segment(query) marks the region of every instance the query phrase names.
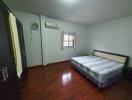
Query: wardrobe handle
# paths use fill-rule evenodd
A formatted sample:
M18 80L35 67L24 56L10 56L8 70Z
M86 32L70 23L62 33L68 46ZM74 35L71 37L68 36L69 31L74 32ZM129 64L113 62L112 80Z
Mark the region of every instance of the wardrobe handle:
M6 80L5 69L3 68L1 69L0 69L2 77L1 82L5 82Z
M8 71L6 66L5 71L5 77L8 78Z

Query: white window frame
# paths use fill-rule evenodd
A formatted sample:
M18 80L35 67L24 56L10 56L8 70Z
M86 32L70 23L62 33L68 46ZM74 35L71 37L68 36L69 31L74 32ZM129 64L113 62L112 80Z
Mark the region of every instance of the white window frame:
M70 48L74 48L75 43L74 34L75 33L64 33L64 37L66 34L68 36L68 41L67 39L68 45L69 46L64 46L64 42L67 40L63 39L63 47ZM73 38L72 42L69 38L71 35ZM71 47L69 44L71 41L73 44Z
M64 50L64 48L72 48L76 49L76 33L72 32L62 32L61 37L61 50ZM66 34L70 34L69 35L71 34L75 37L74 38L73 46L67 47L68 46L64 46L64 35Z

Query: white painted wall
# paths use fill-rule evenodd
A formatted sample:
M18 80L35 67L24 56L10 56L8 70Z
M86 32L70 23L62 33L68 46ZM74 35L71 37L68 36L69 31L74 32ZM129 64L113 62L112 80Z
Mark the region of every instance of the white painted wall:
M88 50L91 54L91 51L95 49L100 50L116 53L130 56L132 59L132 16L128 16L130 17L121 18L116 20L114 20L100 24L94 25L88 28L87 33L88 33L87 36L87 45L88 43L87 48ZM132 68L132 60L130 60L130 62L129 66L131 66Z
M114 20L100 24L94 25L88 28L74 24L67 22L62 21L49 18L45 17L46 16L41 16L41 20L43 44L43 51L44 61L43 59L44 64L52 63L61 61L68 60L72 57L75 56L85 55L87 53L91 53L94 49L111 52L130 56L132 59L132 45L131 47L132 39L132 16L127 17ZM31 35L30 22L35 22L40 23L38 15L31 14L23 12L17 11L13 11L16 15L21 21L23 25L24 30L24 34L26 49L28 66L41 65L42 63L41 55L40 31L33 31ZM65 48L62 52L61 47L61 31L68 32L75 32L77 35L77 47L76 49L70 48ZM60 28L59 30L49 29L45 28L45 23L46 21L53 22L58 24ZM129 66L132 66L132 61L131 59Z
M43 55L44 59L43 60L44 64L47 64L61 61L68 60L72 57L74 56L78 56L86 54L87 49L86 44L86 38L87 28L83 26L81 26L67 22L62 21L48 18L44 16L41 16L41 24L43 43ZM39 16L37 15L32 14L19 11L14 11L14 12L18 18L19 18L23 25L24 30L24 34L26 49L28 66L42 65L41 52L41 43L40 34L40 30L38 31L32 31L32 33L31 34L31 30L30 26L31 22L35 22L40 23L39 18ZM65 48L62 52L61 47L61 33L62 31L67 32L75 32L77 36L77 47L76 49L70 48ZM58 24L60 29L58 30L53 29L49 29L45 28L45 22L48 21L53 22Z
M84 55L86 54L86 33L87 29L88 28L84 27L74 24L62 21L49 18L42 16L41 15L42 21L42 27L43 41L44 39L43 44L43 51L47 53L44 53L44 57L46 57L46 61L44 58L44 62L45 64L48 63L52 63L62 61L69 60L72 58L70 57ZM75 32L77 37L76 49L72 48L65 48L62 52L61 47L61 33L62 31L67 32ZM50 22L57 23L60 29L58 30L45 28L45 22Z

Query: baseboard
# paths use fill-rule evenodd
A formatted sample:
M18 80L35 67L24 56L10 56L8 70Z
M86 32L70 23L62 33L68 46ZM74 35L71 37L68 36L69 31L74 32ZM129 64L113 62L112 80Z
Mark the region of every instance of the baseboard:
M51 63L50 63L45 66L50 65L62 63L69 62L71 60L64 60L66 61L62 61Z
M45 67L49 65L57 64L62 63L69 62L71 60L66 60L64 61L57 62L46 64L48 65L39 65L29 66L28 69L37 68L41 67Z
M43 65L35 65L33 66L28 66L28 69L30 69L34 68L43 67Z

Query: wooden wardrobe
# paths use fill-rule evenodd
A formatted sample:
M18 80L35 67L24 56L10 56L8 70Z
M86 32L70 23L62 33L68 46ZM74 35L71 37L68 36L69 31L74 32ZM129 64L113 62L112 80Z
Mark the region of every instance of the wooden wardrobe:
M20 84L23 84L25 79L27 75L27 65L26 58L25 47L23 33L23 28L21 23L10 10L4 3L0 0L0 100L20 100L21 89ZM14 22L10 20L10 16L12 15L15 20ZM13 31L15 30L17 30L14 32L15 34L13 39ZM18 69L21 71L18 74ZM14 24L10 23L12 22L16 24ZM20 47L19 48L17 47L16 46L16 45ZM15 27L14 30L13 29L13 27ZM17 42L17 43L14 42L18 41ZM17 67L21 67L19 68Z

